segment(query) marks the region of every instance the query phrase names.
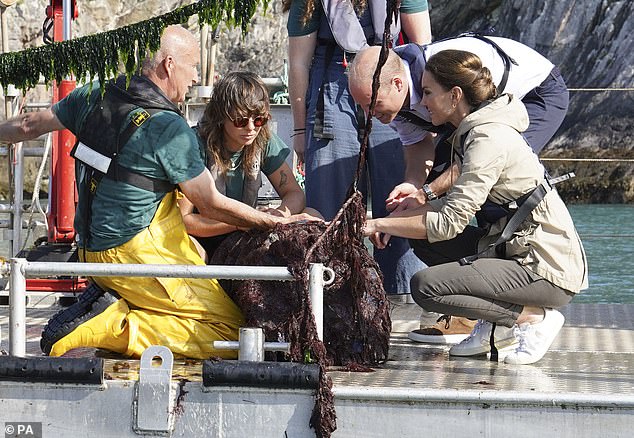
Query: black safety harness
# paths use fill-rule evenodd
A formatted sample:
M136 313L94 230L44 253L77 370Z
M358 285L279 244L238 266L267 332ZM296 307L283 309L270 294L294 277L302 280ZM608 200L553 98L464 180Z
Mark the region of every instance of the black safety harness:
M570 179L576 175L571 172L556 178L550 178L545 174L544 180L536 187L518 199L502 205L496 204L507 212L508 220L502 232L495 242L491 243L484 249L476 254L459 259L460 265L467 265L478 259L481 255L493 248L498 256L505 257L505 253L504 244L512 237L514 233L529 215L534 208L543 200L547 193L553 189L555 184Z
M78 166L77 175L82 175L81 194L80 200L84 198L84 224L87 236L82 236L86 248L90 235L91 206L102 178L124 182L147 191L158 193L168 193L176 186L168 181L151 177L121 166L118 159L122 150L135 132L157 112L170 111L181 114L180 110L166 98L157 86L144 76L133 76L126 88L126 76L121 76L107 84L104 95L87 116L86 121L77 137L77 142L71 152Z

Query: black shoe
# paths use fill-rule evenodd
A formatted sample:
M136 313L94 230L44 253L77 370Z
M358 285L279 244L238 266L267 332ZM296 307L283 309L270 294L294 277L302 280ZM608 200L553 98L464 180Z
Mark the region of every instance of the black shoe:
M73 331L80 325L106 310L109 306L117 302L121 298L115 291L102 289L94 283L90 282L86 289L79 297L76 303L67 308L60 311L52 317L44 328L42 332L40 344L41 350L48 355L56 342Z

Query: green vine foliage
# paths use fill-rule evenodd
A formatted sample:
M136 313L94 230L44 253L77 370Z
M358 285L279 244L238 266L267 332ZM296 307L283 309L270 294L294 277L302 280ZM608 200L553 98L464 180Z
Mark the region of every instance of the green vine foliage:
M201 0L195 3L181 7L163 15L113 30L16 52L0 54L0 85L6 90L7 85L12 84L24 92L38 83L42 76L47 84L54 80L59 81L74 74L78 78L83 78L87 75L91 80L98 79L103 90L106 80L116 75L122 63L129 78L139 69L141 61L134 53L154 52L159 48L161 34L168 25L185 24L192 15L198 15L199 26L206 24L216 28L221 22L231 27L240 27L244 35L258 6L261 2L266 10L270 0Z

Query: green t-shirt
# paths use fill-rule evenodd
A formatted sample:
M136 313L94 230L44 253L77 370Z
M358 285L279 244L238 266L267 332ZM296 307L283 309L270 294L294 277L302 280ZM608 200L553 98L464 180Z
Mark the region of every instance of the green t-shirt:
M313 14L305 26L301 26L301 19L305 6L305 0L293 0L290 7L287 25L288 35L292 37L299 36L304 36L312 33L318 30L320 25L320 21L323 14L322 3L316 0L316 6ZM401 13L412 14L425 11L429 8L427 0L402 0L399 10Z
M260 166L261 171L268 177L277 170L284 162L290 153L290 150L281 138L274 133L271 133L271 137L268 142L265 148ZM244 185L244 171L241 165L242 161L242 151L239 151L232 155L231 160L232 164L225 177L226 183L225 194L230 198L241 201ZM206 150L205 142L201 138L196 131L197 137L202 150Z
M205 162L197 141L196 137L183 117L171 111L164 111L155 114L135 131L121 151L119 157L119 165L138 173L177 184L195 178L204 171ZM149 225L164 194L147 191L123 182L114 181L108 178L103 178L92 202L92 215L90 221L90 238L86 249L93 251L99 251L116 247L128 241ZM79 133L89 113L99 98L100 90L98 83L93 83L92 92L88 84L75 90L65 98L53 106L53 111L64 126L75 134ZM75 217L75 227L81 240L85 235L85 215L81 198ZM78 184L81 184L81 175L77 175Z

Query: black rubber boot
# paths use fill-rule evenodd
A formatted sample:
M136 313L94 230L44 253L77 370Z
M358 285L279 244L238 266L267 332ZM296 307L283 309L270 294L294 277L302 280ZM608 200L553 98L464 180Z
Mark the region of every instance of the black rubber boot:
M98 315L120 299L120 296L111 290L106 290L102 289L94 283L90 282L86 289L79 297L77 302L69 307L60 311L52 317L42 331L40 346L43 352L48 355L56 342L70 333L80 325Z

